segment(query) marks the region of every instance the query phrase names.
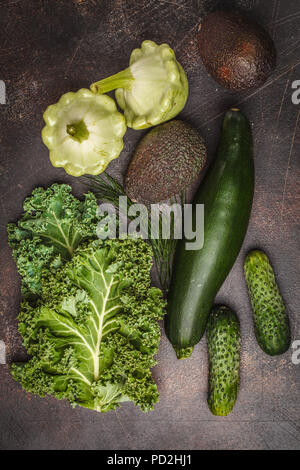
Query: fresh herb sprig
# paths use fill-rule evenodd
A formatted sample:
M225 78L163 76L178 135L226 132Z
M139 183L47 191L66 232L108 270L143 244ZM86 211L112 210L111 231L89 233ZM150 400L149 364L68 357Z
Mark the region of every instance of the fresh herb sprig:
M167 292L169 286L172 269L172 263L177 241L174 237L174 229L175 221L173 212L170 213L170 238L163 238L163 222L161 212L159 215L158 238L152 238L151 222L151 218L147 217L148 220L145 220L145 226L140 228L142 232L145 227L148 232L148 240L152 247L155 265L157 269L160 284L165 293ZM126 194L121 184L114 178L104 171L101 176L85 176L85 183L88 187L95 195L98 200L109 202L113 205L116 210L119 211L119 197L123 196L127 197L127 214L122 214L118 213L119 216L125 216L129 219L133 220L133 217L128 214L128 210L135 203ZM184 201L184 195L180 195L179 199L175 197L175 202L179 203L182 205Z

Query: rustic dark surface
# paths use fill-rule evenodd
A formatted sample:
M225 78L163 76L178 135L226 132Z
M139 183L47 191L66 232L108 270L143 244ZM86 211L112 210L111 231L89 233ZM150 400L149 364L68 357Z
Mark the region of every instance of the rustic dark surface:
M282 356L270 359L259 348L254 337L250 308L242 273L242 261L247 250L253 247L264 248L271 257L292 322L293 339L300 338L299 311L299 194L300 107L291 103L292 82L300 78L300 13L298 0L247 0L219 2L215 0L84 0L40 1L2 0L0 22L0 77L7 85L7 105L0 105L1 236L0 249L1 272L0 337L7 345L7 363L25 357L16 322L20 299L20 281L7 244L6 223L17 219L21 213L23 200L37 185L48 185L55 181L71 183L77 196L85 190L79 181L52 167L40 135L43 111L63 93L76 90L126 67L131 50L145 39L170 43L189 77L190 93L188 102L180 117L188 121L201 131L207 142L209 159L214 155L223 112L231 105L239 105L253 123L255 147L256 185L254 205L249 230L239 258L217 297L217 302L225 302L239 314L243 339L240 394L233 412L226 418L211 416L207 406L207 355L205 338L195 349L192 358L185 361L177 361L171 346L163 334L154 374L161 394L159 403L151 414L143 414L131 404L124 404L117 411L101 415L84 409L71 409L67 403L48 398L41 399L23 391L11 378L8 365L0 365L0 449L300 449L300 367L291 362L292 349ZM231 93L217 85L207 74L202 65L196 48L195 33L203 15L222 3L232 4L247 11L268 29L274 39L278 53L278 61L275 73L261 89L249 92ZM125 139L125 148L120 157L109 166L109 171L120 178L124 171L141 132L128 130Z

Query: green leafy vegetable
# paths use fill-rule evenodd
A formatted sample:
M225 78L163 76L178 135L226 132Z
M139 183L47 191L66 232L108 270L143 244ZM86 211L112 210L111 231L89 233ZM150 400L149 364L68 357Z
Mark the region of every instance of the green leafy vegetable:
M188 83L186 75L180 64L177 61L174 52L167 43L159 45L152 41L147 40L142 43L141 48L134 49L131 54L129 67L121 72L97 82L91 85L91 90L96 94L106 93L112 90L116 90L116 98L119 105L124 112L128 126L134 129L141 129L150 127L174 118L183 108L186 102L188 94Z
M150 411L159 397L149 369L157 362L152 358L159 348L160 330L157 320L163 316L163 304L161 300L161 290L150 287L151 249L143 240L113 240L105 242L95 240L78 248L71 260L57 270L55 277L51 274L43 279L42 293L36 306L31 306L28 302L24 303L19 317L20 323L19 329L24 339L24 343L32 357L27 363L12 365L12 376L21 383L24 389L42 396L49 394L59 399L67 398L72 403L103 412L116 408L120 402L131 400L144 411Z
M99 220L97 213L97 202L95 196L91 193L86 194L84 201L80 201L71 194L71 187L64 184L54 184L47 189L39 187L35 189L30 197L26 198L24 202L24 213L17 224L8 224L8 231L9 243L13 250L13 255L22 278L22 292L25 297L34 294L39 294L41 289L41 281L44 271L54 271L70 258L77 247L82 241L92 238L96 238L96 227Z
M39 188L25 202L25 213L17 226L10 225L10 238L18 266L27 279L25 292L38 294L33 299L31 294L23 301L19 318L19 330L30 357L29 362L13 364L11 370L13 377L20 382L25 390L43 396L48 394L60 399L67 399L73 406L78 405L102 412L117 408L122 401L131 401L145 411L149 411L158 400L158 392L149 370L157 363L153 356L157 353L160 337L160 328L157 321L163 317L164 303L159 289L150 287L150 271L152 264L152 251L150 246L141 239L108 240L104 241L95 239L95 215L96 203L93 195L88 194L82 203L73 197L67 185L54 185L47 190ZM36 253L25 254L32 241ZM36 269L34 279L30 277L30 264ZM18 238L16 234L23 230L22 236Z

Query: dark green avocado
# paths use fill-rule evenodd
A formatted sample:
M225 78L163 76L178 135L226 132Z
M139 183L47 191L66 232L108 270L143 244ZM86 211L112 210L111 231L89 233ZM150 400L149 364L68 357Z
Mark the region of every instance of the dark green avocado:
M208 72L217 82L226 87L233 90L242 90L252 88L256 88L262 85L275 68L276 62L276 52L274 44L268 33L259 25L242 14L235 12L216 11L205 17L201 25L198 34L198 44L201 57L204 64Z
M187 123L179 120L173 120L158 126L149 131L140 141L129 164L125 178L125 190L128 196L133 200L142 203L156 203L168 199L173 196L179 194L194 181L203 167L206 159L206 147L203 139L196 129Z

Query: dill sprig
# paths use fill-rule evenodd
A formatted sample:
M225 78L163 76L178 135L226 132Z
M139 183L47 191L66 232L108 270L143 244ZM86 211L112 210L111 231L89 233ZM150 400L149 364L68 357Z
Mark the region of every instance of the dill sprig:
M173 259L177 241L174 237L174 231L175 221L173 212L170 213L170 238L163 238L163 223L162 214L159 212L158 238L152 238L151 219L149 215L144 222L144 227L140 227L142 232L148 231L148 241L152 246L154 261L157 269L160 285L166 294L169 286L171 276ZM135 203L128 197L120 183L106 172L99 176L85 176L86 181L85 183L88 187L95 195L98 200L103 201L110 202L119 213L119 197L123 196L127 197L127 213L123 214L118 213L119 216L124 216L130 220L135 219L128 214L129 208ZM179 203L183 206L184 200L184 193L178 197L174 197L174 202ZM143 219L141 218L141 225L143 225Z

